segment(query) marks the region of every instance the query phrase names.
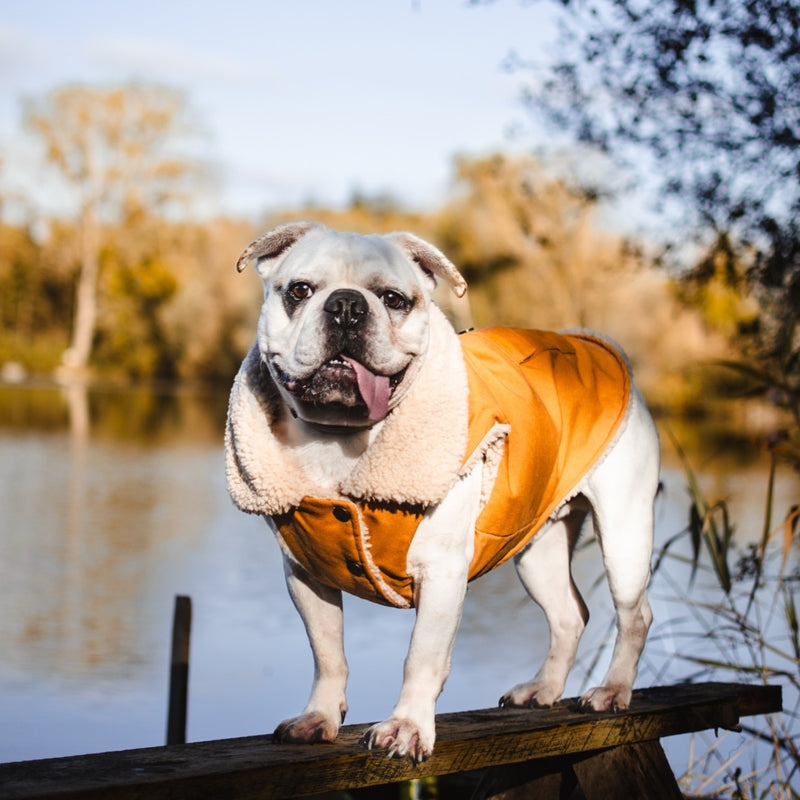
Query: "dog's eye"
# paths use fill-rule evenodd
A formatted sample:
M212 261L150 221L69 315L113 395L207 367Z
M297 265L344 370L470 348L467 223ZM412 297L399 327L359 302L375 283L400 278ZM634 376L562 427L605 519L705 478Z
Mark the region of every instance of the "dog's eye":
M309 284L305 282L296 282L289 285L286 294L290 302L299 303L309 298L313 295L314 291L313 287Z
M392 310L401 310L407 307L408 302L404 296L398 292L391 290L386 290L381 296L382 301L386 307Z

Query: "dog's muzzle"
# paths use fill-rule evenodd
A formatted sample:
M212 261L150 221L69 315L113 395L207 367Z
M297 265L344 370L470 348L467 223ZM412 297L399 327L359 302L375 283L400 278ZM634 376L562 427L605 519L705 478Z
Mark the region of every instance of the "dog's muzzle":
M340 289L331 293L323 305L327 352L332 355L313 373L301 378L287 374L272 361L273 374L291 395L298 412L303 419L324 424L332 418L338 424L361 426L377 422L385 418L392 395L406 373L406 367L392 376L376 372L365 363L364 343L367 332L370 309L366 296L353 289Z
M392 388L390 376L374 373L360 361L343 351L338 358L350 367L355 375L358 391L368 410L368 420L373 423L384 418L388 410L388 403L391 396ZM341 289L333 292L326 300L323 308L332 324L344 333L345 341L360 329L369 312L369 307L365 298L360 292L350 289Z

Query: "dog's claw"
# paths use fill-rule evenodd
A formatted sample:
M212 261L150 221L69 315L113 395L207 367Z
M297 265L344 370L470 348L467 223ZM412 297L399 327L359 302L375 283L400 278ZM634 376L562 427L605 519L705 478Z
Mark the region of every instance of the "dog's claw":
M359 743L371 751L385 749L387 758L407 758L416 765L426 760L431 754L433 750L433 735L425 737L418 726L409 720L391 719L374 725L366 732Z

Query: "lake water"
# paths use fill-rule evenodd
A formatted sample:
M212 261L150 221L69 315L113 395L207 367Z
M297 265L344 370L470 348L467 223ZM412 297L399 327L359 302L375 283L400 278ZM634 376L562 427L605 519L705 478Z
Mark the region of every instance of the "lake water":
M0 389L0 762L163 744L165 737L171 627L174 595L190 595L193 605L187 739L193 741L269 733L281 719L300 712L307 696L313 669L304 631L285 590L279 549L260 519L240 513L229 501L225 487L222 442L226 396L212 392L174 393L95 391L46 385ZM528 601L509 564L471 585L449 679L437 709L451 711L495 705L503 691L532 674L546 650L547 630L541 613ZM369 722L386 716L398 691L413 612L381 607L348 597L345 602L346 644L351 669L348 722ZM740 459L733 467L714 449L690 453L711 496L729 498L742 540L759 538L767 467L761 459ZM609 653L604 651L594 674L586 675L600 649L608 648L609 602L603 586L592 589L601 572L596 545L576 555L575 578L589 599L593 614L566 695L575 696L604 671ZM693 672L679 656L687 644L676 639L668 621L675 615L669 590L655 586L651 597L656 619L637 685L672 682ZM657 542L663 542L686 526L688 503L682 471L667 447L657 518ZM796 475L779 473L775 512L781 514L799 496ZM668 743L670 759L682 760L683 752ZM687 586L685 572L676 585Z

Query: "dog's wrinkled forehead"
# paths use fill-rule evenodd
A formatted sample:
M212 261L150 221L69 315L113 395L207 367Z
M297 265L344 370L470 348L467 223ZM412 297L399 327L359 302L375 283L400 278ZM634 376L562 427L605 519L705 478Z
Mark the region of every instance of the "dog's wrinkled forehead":
M404 253L380 236L368 236L324 230L311 232L296 242L277 269L271 275L271 283L279 285L290 279L300 279L339 285L350 285L368 288L384 288L388 281L407 291L422 291L425 275L415 268Z
M256 260L258 271L267 287L277 275L289 271L308 269L324 269L323 275L334 269L339 275L351 273L363 282L366 275L392 273L424 288L432 288L438 279L443 280L458 297L464 296L467 287L464 278L442 252L427 242L408 232L364 236L330 230L318 223L304 220L280 225L268 231L250 243L237 258L236 267L241 273L250 261Z

